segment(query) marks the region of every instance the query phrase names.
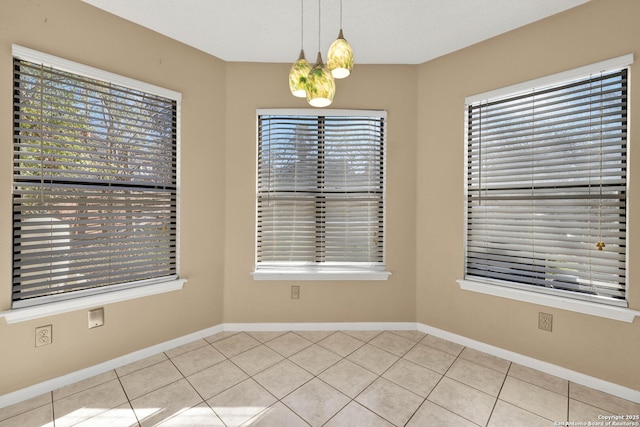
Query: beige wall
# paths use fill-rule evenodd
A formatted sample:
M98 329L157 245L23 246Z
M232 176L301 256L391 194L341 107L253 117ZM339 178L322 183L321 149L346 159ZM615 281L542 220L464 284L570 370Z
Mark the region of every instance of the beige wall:
M0 311L10 308L11 238L11 42L182 92L181 274L189 280L182 291L106 306L106 326L87 330L85 310L9 326L0 320L0 395L223 322L419 322L640 390L640 321L629 324L462 291L455 282L463 272L463 227L464 97L489 90L631 52L640 60L640 2L633 0L595 0L583 6L419 66L377 66L357 64L352 77L339 83L334 108L381 109L388 110L387 265L393 276L382 282L270 282L253 280L255 190L256 108L306 108L306 102L288 95L287 78L289 64L226 63L100 11L77 0L17 1L3 2L0 18L0 134L0 202ZM632 308L640 309L639 216L640 202L633 192L640 184L640 175L635 173L640 157L631 157L629 277ZM54 345L33 348L35 326L54 324ZM640 73L632 73L632 126L640 106ZM554 314L554 332L548 333L537 330L537 312L542 310ZM291 301L289 294L291 284L301 285L301 299ZM631 151L640 131L631 126Z
M417 70L416 66L378 66L356 65L351 78L337 81L337 93L331 108L372 109L386 109L388 113L387 189L386 236L387 267L392 273L388 281L360 282L356 281L320 282L254 281L250 275L254 267L255 215L256 108L308 108L306 100L295 98L289 93L287 76L291 64L259 64L227 63L226 211L225 316L225 322L368 322L415 321L415 183L416 99ZM300 285L300 300L290 299L291 284Z
M14 43L181 92L183 96L182 111L181 235L181 275L189 279L183 290L106 306L104 327L88 330L86 310L9 325L0 319L0 395L126 354L133 351L221 323L223 311L224 211L222 200L224 191L224 128L225 66L223 62L94 8L77 0L22 1L3 1L0 10L0 177L0 310L10 309L11 275L11 251L12 83L11 44ZM46 324L53 324L53 345L34 348L34 327Z
M460 290L455 281L463 276L464 196L463 188L464 136L464 97L629 53L634 53L637 67L640 60L640 3L636 0L595 0L582 6L419 66L417 209L417 321L638 390L640 386L640 318L629 324ZM640 128L637 124L640 107L640 73L635 70L631 73L630 125L629 148L630 155L629 238L628 284L631 307L640 311L640 201L637 190L640 185L640 158L637 148L640 137ZM540 310L554 315L554 329L551 334L537 329L537 315Z

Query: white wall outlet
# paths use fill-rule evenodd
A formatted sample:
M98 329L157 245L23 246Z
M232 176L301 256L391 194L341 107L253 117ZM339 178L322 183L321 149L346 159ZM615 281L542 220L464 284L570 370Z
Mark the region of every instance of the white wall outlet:
M300 287L296 285L292 286L291 287L291 299L299 299L300 297Z
M539 312L539 321L538 325L539 329L550 332L552 332L553 315L547 313Z
M35 330L35 346L37 347L47 345L52 343L52 325L48 325L44 326L38 327Z

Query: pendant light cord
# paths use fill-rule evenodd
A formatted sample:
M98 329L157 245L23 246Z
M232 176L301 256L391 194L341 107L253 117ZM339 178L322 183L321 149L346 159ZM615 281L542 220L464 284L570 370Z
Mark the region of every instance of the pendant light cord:
M318 52L320 52L320 48L321 44L320 40L321 28L321 0L318 0L318 23L319 21L318 30Z
M343 10L342 6L343 6L342 0L340 0L340 31L342 28L342 22Z
M304 30L304 0L301 0L301 50L303 50L304 42L304 36L303 38Z

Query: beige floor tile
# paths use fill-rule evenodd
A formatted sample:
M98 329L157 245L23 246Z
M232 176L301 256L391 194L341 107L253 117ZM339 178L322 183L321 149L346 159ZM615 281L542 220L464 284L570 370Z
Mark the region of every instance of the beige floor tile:
M407 353L410 349L416 345L416 342L392 333L384 332L373 339L368 343L370 344L384 350L397 356L402 356Z
M460 354L460 358L470 361L489 368L497 371L503 373L507 373L509 369L510 362L504 359L499 358L490 354L478 351L467 347Z
M537 386L509 376L508 375L498 398L502 400L553 421L559 421L566 420L568 407L568 398L553 392Z
M359 395L355 400L359 403L395 425L404 426L425 399L383 378L379 378Z
M317 375L339 361L341 357L334 353L324 348L317 345L313 345L293 355L288 359L315 375Z
M320 341L317 344L343 357L345 357L359 348L364 345L364 342L350 336L342 332L337 332Z
M209 406L205 403L200 404L188 409L169 419L158 424L158 427L224 427L224 424Z
M565 396L568 396L568 381L545 373L537 370L514 363L512 363L508 371L508 375L522 380L546 389Z
M248 334L254 338L262 343L265 343L274 339L287 333L286 331L257 331L255 332L247 332Z
M248 379L206 401L209 405L220 418L227 426L238 426L261 413L275 403L276 399L265 389L252 379Z
M304 420L313 426L318 426L322 425L331 418L349 403L350 399L348 397L322 381L316 378L308 382L284 398L282 402Z
M96 427L100 426L117 427L124 427L139 426L138 421L129 403L125 403L117 407L104 412L94 417L74 425L74 427Z
M439 373L444 374L455 360L457 358L451 354L420 344L412 348L403 358Z
M239 333L215 342L211 344L219 351L227 357L230 358L244 352L261 344L258 340L245 333Z
M25 427L29 426L48 427L54 427L53 412L53 407L51 403L32 409L15 414L0 421L0 427Z
M318 377L338 390L351 398L354 398L374 381L378 377L374 373L348 360L343 359L320 374Z
M0 427L127 426L199 427L206 426L284 427L325 426L373 427L488 426L554 426L567 421L585 423L602 421L602 415L640 414L640 404L623 399L417 331L268 331L264 332L225 332L192 342L0 410Z
M383 332L381 331L363 331L352 330L348 331L341 331L350 336L366 343L377 336Z
M120 381L129 399L131 400L181 379L183 376L173 364L168 360L120 377Z
M314 343L316 343L334 333L334 331L294 331L292 332Z
M155 425L183 412L183 411L200 403L203 401L186 379L182 379L178 381L151 392L131 401L131 404L140 423L143 427Z
M199 348L210 344L204 339L199 339L172 349L165 351L165 355L169 358L172 358Z
M115 371L111 370L102 374L94 376L85 380L77 382L61 388L57 389L52 392L53 400L57 400L85 390L112 380L117 379Z
M446 373L446 376L484 392L497 397L505 380L506 374L494 370L463 359L457 359Z
M120 377L162 362L168 360L167 356L163 353L159 353L152 356L130 364L120 367L115 370L118 376Z
M422 344L456 356L457 356L464 350L464 346L430 335L426 335L420 342Z
M236 335L240 334L240 332L234 331L225 331L206 337L205 339L208 343L212 344L216 342L230 337Z
M308 427L309 425L292 411L280 402L276 403L255 417L246 422L243 426L250 427Z
M39 396L29 399L23 401L0 409L0 421L4 420L29 411L52 403L52 393L46 393Z
M263 370L274 365L283 359L283 357L265 345L260 345L231 358L230 360L250 376L254 375Z
M413 416L407 424L406 427L427 427L431 426L438 427L477 427L477 425L427 400L423 404ZM516 427L515 423L512 427Z
M248 375L230 361L226 360L218 364L211 366L186 378L195 389L204 399L208 399L229 388L247 379Z
M609 415L617 415L579 401L573 399L569 399L569 413L568 420L575 422L594 422L603 421L598 416Z
M347 357L347 359L365 368L378 375L383 373L399 359L399 357L369 344L366 344L359 348Z
M63 398L53 402L53 408L56 419L55 423L56 427L71 426L86 420L97 416L109 410L119 406L127 402L127 398L121 386L119 381L115 379L80 392Z
M406 331L399 330L396 330L392 331L388 331L394 334L411 340L415 342L419 342L426 337L426 334L422 332L415 330L404 330Z
M276 338L266 343L268 347L285 357L289 357L294 354L312 345L312 342L294 333L287 333Z
M498 400L492 413L487 427L512 427L516 426L537 427L550 427L557 426L556 421L561 422L566 420L549 420L510 404L501 400Z
M311 374L289 360L284 360L271 367L255 375L254 379L277 398L281 399L314 377Z
M208 367L226 360L225 356L210 345L208 344L174 357L171 360L184 376L188 376Z
M632 415L640 414L640 404L629 401L594 389L571 382L569 386L569 397L599 408L609 412L617 414Z
M426 398L443 376L442 375L404 359L401 359L384 373L383 377L403 387L424 398Z
M469 386L448 378L444 377L437 385L429 396L428 400L468 420L480 425L485 425L489 419L492 410L496 401L496 398Z
M354 427L358 426L375 427L393 427L393 425L376 414L356 402L352 401L343 409L326 423L323 427Z

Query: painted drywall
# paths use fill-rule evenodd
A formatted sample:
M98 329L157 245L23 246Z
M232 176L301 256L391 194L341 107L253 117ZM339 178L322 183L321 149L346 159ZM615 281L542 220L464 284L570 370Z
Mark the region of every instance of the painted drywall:
M224 212L222 201L224 189L225 63L217 59L99 10L78 0L20 1L2 2L0 14L0 138L0 207L0 311L10 309L12 228L11 223L12 127L12 78L11 43L17 44L180 92L183 96L181 115L180 255L180 274L188 280L183 290L105 306L105 326L89 330L86 310L9 325L0 319L0 395L81 369L171 339L221 323L223 310ZM44 347L34 348L35 326L53 324L53 344Z
M106 306L106 325L89 331L85 311L11 325L0 322L0 395L223 322L391 322L416 321L639 390L640 320L628 324L461 291L455 282L463 272L463 239L464 97L474 94L631 52L640 60L640 33L634 19L640 16L640 3L635 0L597 0L513 32L419 66L356 66L352 78L339 82L334 107L388 110L387 263L392 275L387 282L265 282L253 280L255 211L256 108L306 108L306 103L288 95L287 78L289 64L225 63L75 0L21 1L3 2L0 18L0 100L0 136L11 141L11 42L182 92L181 274L189 280L182 291ZM11 249L11 143L0 146L0 243L0 311L10 307ZM640 236L638 199L632 192L640 184L633 170L640 162L634 155L633 141L639 136L633 124L640 98L637 73L632 73L630 237L629 283L632 308L640 309L637 257ZM34 327L51 322L54 326L54 345L34 348ZM538 310L554 313L554 332L542 332L536 328ZM301 299L290 300L290 285L301 285Z
M416 89L418 69L414 66L388 66L356 65L350 78L336 81L336 96L330 108L365 109L383 109L388 111L387 145L386 263L391 275L388 281L255 281L250 274L254 270L256 185L256 108L309 108L306 100L293 97L288 90L288 75L290 64L228 63L227 67L226 178L226 205L225 322L308 322L415 321L415 258L414 254L415 194ZM300 299L290 299L291 285L300 285Z
M631 73L629 109L629 177L628 220L629 229L628 264L628 292L631 309L640 310L640 215L640 200L636 191L640 184L640 158L636 147L640 139L640 129L637 124L640 108L640 74L635 70L640 62L640 2L633 0L597 0L487 41L419 66L417 177L417 282L416 287L417 321L474 339L635 389L640 391L640 318L631 324L460 290L455 281L463 277L464 241L464 97L634 52L636 62ZM538 311L553 313L553 333L537 329Z

